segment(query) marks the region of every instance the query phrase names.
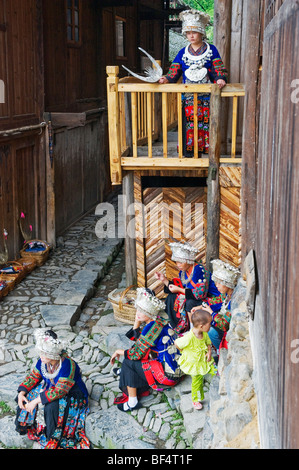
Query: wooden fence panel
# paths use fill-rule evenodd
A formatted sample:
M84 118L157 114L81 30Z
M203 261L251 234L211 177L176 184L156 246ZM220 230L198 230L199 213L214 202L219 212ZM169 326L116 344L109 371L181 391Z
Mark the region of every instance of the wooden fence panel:
M263 379L263 389L259 392L261 405L260 410L261 435L263 446L273 448L298 448L299 443L298 404L298 397L299 378L295 344L299 337L299 322L296 310L299 300L299 281L297 269L299 261L297 244L298 240L298 208L299 203L298 170L298 127L299 123L296 100L292 99L291 81L299 75L298 55L298 38L299 4L290 0L282 2L268 1L266 5L272 8L266 11L267 25L264 32L263 51L263 67L261 89L261 102L259 138L256 225L257 232L256 243L256 254L259 288L254 323L254 329L258 357L264 359L257 363L257 373Z

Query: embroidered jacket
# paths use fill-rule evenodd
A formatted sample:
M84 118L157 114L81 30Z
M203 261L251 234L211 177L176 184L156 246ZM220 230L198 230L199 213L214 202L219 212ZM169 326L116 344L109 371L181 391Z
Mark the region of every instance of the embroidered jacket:
M185 274L180 271L178 280L174 279L171 283L178 284L185 289L185 298L188 299L198 300L205 299L207 295L220 295L214 283L211 278L211 274L200 264L195 264L191 280L186 284L184 283L188 278L191 274L192 270L192 266ZM167 286L163 289L167 293L171 293ZM182 285L181 279L184 281Z
M209 45L211 52L210 57L207 57L204 66L208 71L208 76L211 82L215 84L218 79L222 79L227 82L228 78L228 73L224 65L219 53L217 49L214 45ZM183 77L183 83L189 82L188 81L185 74L190 66L185 59L185 52L186 48L184 48L179 51L177 55L173 61L167 74L166 75L167 80L171 83L177 82L182 75ZM189 54L196 55L192 51L191 44L188 49ZM204 53L207 48L207 46L201 50L201 53Z
M124 358L131 360L141 360L147 358L149 352L153 352L157 355L157 360L164 365L165 370L174 373L178 369L177 360L178 351L174 344L176 337L174 331L166 320L159 319L149 322L141 331L139 328L134 330L133 328L127 332L126 336L136 343L129 349L124 351Z
M231 301L227 299L227 294L220 294L218 295L209 296L207 300L209 305L213 311L212 315L213 319L211 325L224 331L228 331L231 318Z
M29 392L38 385L42 380L46 383L43 391L40 394L42 404L44 404L66 396L70 391L74 385L77 385L87 398L88 394L86 387L81 377L81 373L78 364L70 358L64 355L61 368L57 376L53 380L54 384L47 378L43 374L41 368L41 360L39 359L33 370L18 387L18 392L22 391Z

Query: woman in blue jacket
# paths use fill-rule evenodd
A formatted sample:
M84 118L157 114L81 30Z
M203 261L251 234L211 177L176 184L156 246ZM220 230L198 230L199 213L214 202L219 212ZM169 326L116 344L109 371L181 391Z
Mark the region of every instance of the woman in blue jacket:
M189 43L186 47L180 50L171 65L168 73L159 80L159 83L175 83L182 77L183 83L198 84L216 83L221 90L227 83L228 74L216 47L207 43L204 39L206 27L210 20L209 15L195 10L188 10L181 13L180 17L182 21L182 34L188 39ZM194 105L193 94L189 93L185 93L182 97L183 129L183 151L185 157L194 157ZM209 132L210 94L199 93L197 110L198 120L198 152L202 154L209 154Z

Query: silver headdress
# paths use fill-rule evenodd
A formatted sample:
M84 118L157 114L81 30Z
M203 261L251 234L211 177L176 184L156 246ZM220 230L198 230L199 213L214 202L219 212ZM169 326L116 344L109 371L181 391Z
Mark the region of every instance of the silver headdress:
M134 77L143 81L154 83L159 81L163 74L163 71L161 67L152 56L143 49L140 47L137 48L144 53L150 60L154 66L155 67L147 67L144 71L144 72L146 76L142 76L137 74L133 72L123 65L121 66Z
M42 355L49 359L58 360L61 358L61 354L65 349L66 345L60 340L56 336L56 338L52 335L49 328L43 329L42 328L34 330L34 336L36 344L36 349L39 355Z
M192 264L195 262L198 251L198 250L188 243L176 242L174 243L169 243L170 248L171 246L172 254L172 258L170 258L174 261L191 263Z
M215 283L219 283L229 288L234 289L237 283L240 272L238 269L228 263L224 262L220 259L216 259L211 261L213 268L212 279Z
M155 319L159 314L163 312L165 308L165 304L156 297L149 292L146 288L137 288L137 295L135 303L135 307L143 313L150 316L151 318Z
M182 33L185 37L187 31L199 32L205 36L206 28L209 23L211 19L209 15L198 10L190 9L191 10L186 10L180 13L179 17L182 22Z

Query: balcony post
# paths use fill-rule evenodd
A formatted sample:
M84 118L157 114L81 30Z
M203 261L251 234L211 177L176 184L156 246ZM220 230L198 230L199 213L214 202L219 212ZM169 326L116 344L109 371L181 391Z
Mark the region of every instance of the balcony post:
M219 175L219 168L221 140L221 115L221 92L217 84L213 84L212 87L210 103L210 117L209 140L209 165L207 185L208 186L207 197L207 238L206 261L206 266L207 270L211 271L211 260L219 258L220 212L220 198Z
M119 77L118 79L119 67L117 66L107 66L106 71L108 76L107 81L107 94L108 116L109 144L111 181L113 185L121 184L122 180L121 157L120 130L119 105L118 86Z

